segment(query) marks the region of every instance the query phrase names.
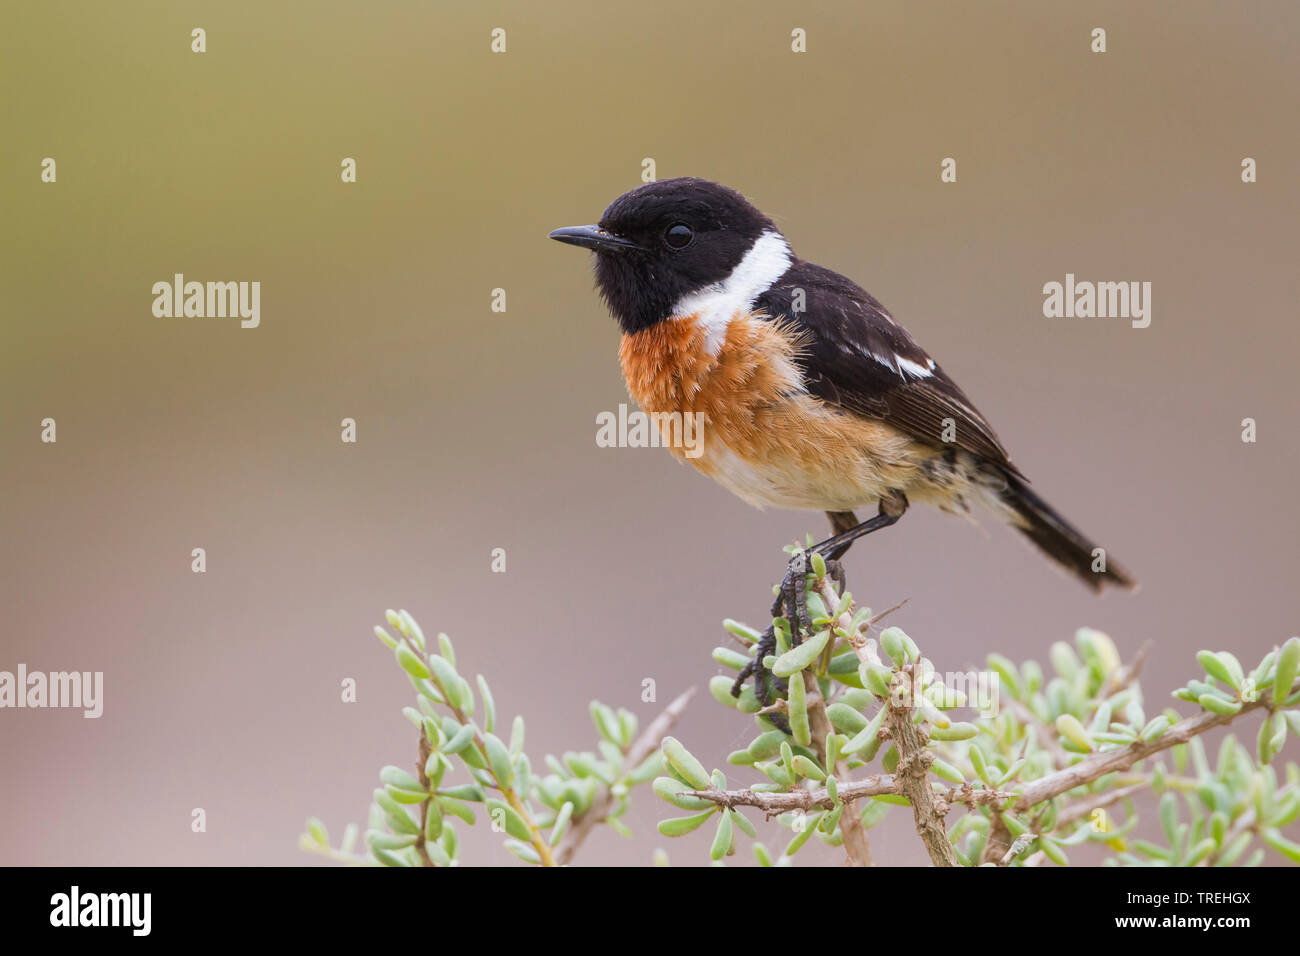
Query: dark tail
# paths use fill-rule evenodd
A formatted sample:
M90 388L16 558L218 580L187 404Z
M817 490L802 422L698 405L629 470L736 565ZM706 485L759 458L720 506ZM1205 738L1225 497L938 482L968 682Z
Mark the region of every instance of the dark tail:
M1024 479L1008 472L1006 489L1000 497L1014 512L1013 522L1042 552L1072 573L1093 590L1100 592L1106 584L1118 585L1131 590L1137 588L1137 582L1116 562L1067 521L1028 486Z

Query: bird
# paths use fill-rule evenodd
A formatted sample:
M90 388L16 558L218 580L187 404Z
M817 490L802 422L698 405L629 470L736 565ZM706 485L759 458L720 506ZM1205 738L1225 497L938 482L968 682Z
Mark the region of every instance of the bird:
M622 332L619 353L626 388L644 412L700 415L699 446L691 452L670 443L673 453L753 506L825 511L833 534L792 559L780 591L788 594L814 552L837 563L855 540L896 523L915 501L967 518L979 506L1017 529L1046 556L1097 593L1107 585L1135 589L1135 579L1034 491L985 417L953 380L874 297L844 275L797 257L780 229L738 191L707 179L684 177L647 182L615 198L595 224L554 229L549 238L594 251L596 288ZM855 511L874 506L877 513L860 522Z

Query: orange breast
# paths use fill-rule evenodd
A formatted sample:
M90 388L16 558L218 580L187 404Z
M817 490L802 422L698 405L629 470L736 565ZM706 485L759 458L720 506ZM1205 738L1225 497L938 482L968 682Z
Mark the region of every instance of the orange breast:
M796 360L800 342L789 325L746 314L732 318L720 345L713 349L696 316L670 319L621 340L620 359L629 391L644 411L700 415L700 444L695 450L672 446L673 452L754 505L848 511L875 500L889 488L903 488L914 478L925 451L893 427L830 407L806 392Z

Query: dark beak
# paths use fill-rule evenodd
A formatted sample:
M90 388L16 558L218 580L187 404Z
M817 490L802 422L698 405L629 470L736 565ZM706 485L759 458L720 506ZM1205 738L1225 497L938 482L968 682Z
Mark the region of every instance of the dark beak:
M549 233L549 237L558 241L590 249L598 253L615 253L641 249L641 246L634 242L614 235L595 225L586 225L559 228Z

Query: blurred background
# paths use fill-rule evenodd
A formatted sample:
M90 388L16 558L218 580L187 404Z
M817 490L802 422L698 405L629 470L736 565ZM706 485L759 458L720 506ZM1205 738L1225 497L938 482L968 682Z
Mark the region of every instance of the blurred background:
M655 159L659 178L695 174L737 187L777 220L800 255L849 275L874 293L969 392L1042 493L1140 578L1142 591L1097 599L991 521L984 531L923 508L849 554L850 589L876 609L908 601L894 617L946 671L976 667L990 650L1045 661L1048 645L1087 624L1110 633L1126 656L1154 641L1142 680L1152 708L1194 673L1196 649L1230 647L1249 660L1297 632L1296 349L1300 8L1288 3L1089 4L745 3L197 3L7 4L0 33L4 144L0 151L0 476L0 669L104 671L104 717L59 710L0 711L0 864L306 864L296 845L305 817L362 822L380 765L414 761L409 685L370 629L393 606L454 637L462 670L489 677L501 712L527 715L532 758L595 744L585 702L594 697L649 718L687 685L702 689L676 733L710 765L750 738L750 724L707 695L724 616L760 622L790 540L827 529L820 513L756 512L659 449L598 449L594 416L628 401L616 359L618 333L593 291L589 256L545 239L552 227L591 221ZM1044 319L1042 285L1077 278L1152 282L1153 323L1142 331L1118 319ZM153 317L151 285L179 272L189 279L261 281L261 323ZM669 843L653 827L676 811L645 791L629 818L634 840L598 832L578 859L587 864L645 864L662 844L679 864L703 862L708 833ZM872 835L879 863L925 863L906 813L895 811ZM513 863L493 836L467 838L466 863ZM1109 53L1088 52L1095 26L1107 29ZM958 183L939 182L942 158L957 158ZM357 159L358 183L339 182L342 158ZM507 29L507 53L489 52L492 28ZM1258 160L1259 183L1240 182L1245 156ZM57 184L40 182L42 158L57 159ZM57 445L39 441L43 418L57 420ZM357 444L340 442L342 418L357 420ZM207 53L190 52L192 28L207 30ZM1241 442L1244 417L1258 420L1258 443ZM491 549L505 548L507 573L491 573ZM793 28L807 30L807 53L790 52ZM194 547L206 548L207 573L191 573ZM207 833L190 832L194 807L207 811ZM357 702L339 701L344 678L357 680ZM507 290L507 312L491 312L492 289ZM640 702L644 679L656 681L658 704Z

